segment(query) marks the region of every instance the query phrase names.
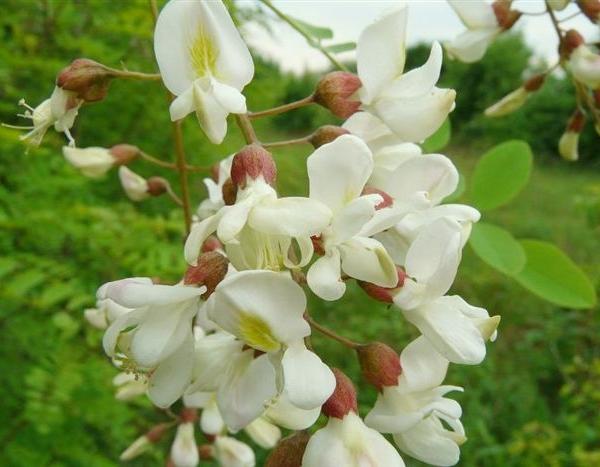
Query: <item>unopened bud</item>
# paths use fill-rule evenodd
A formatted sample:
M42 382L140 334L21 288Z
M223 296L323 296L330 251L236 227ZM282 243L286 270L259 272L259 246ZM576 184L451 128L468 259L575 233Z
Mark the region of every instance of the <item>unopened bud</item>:
M200 446L199 445L198 450L199 456L201 460L209 460L213 458L214 456L214 448L212 445L208 444L204 444Z
M583 36L577 31L572 29L567 31L561 44L560 52L563 57L568 58L574 50L585 43Z
M148 191L148 182L142 177L125 166L121 166L119 169L119 177L123 188L127 196L133 201L141 201L149 197L151 195Z
M75 60L58 74L56 81L56 85L62 89L75 92L78 98L91 102L102 100L107 94L109 86L114 74L109 68L95 61L83 58Z
M120 460L127 461L135 458L147 451L151 444L155 444L159 442L170 427L169 424L163 423L155 426L145 434L136 439L120 456Z
M331 111L336 116L340 118L346 119L358 111L361 104L359 100L354 98L354 94L362 85L360 79L355 74L341 71L327 73L317 85L314 97L315 102Z
M229 206L235 204L237 197L237 188L231 178L228 178L224 183L222 187L222 197L225 204Z
M311 240L313 247L315 253L321 256L325 255L325 247L324 249L323 241L321 235L317 235L319 236L313 236L312 235Z
M155 444L159 442L170 427L170 425L166 423L162 423L155 426L145 434L149 441L151 443Z
M393 198L389 194L384 191L370 186L366 186L363 190L362 194L364 195L375 194L379 195L383 198L381 202L378 203L375 207L376 210L378 210L392 206L394 202Z
M271 185L275 183L277 171L276 166L271 154L261 146L257 144L251 144L246 146L234 156L231 169L231 178L234 185L238 188L245 188L249 180L256 180L261 178L267 183Z
M216 236L212 235L210 235L204 242L202 246L201 251L203 253L205 253L222 249L222 245L221 243Z
M385 387L397 385L401 370L400 359L397 353L390 347L380 342L376 342L359 346L356 350L364 379L381 391Z
M358 412L356 391L352 382L342 371L336 368L332 368L336 381L336 386L333 393L326 402L322 405L322 413L327 416L342 419L351 411Z
M568 161L576 161L579 157L578 147L580 134L585 124L585 116L578 110L576 110L569 120L565 131L559 140L558 149L562 158Z
M521 17L522 13L511 9L511 0L496 0L492 5L493 10L495 14L498 25L504 30L510 29L520 17Z
M545 82L546 74L542 73L533 76L524 82L523 87L527 92L534 92L540 89Z
M359 286L372 298L378 301L385 303L392 304L394 297L402 286L403 286L406 278L406 272L399 266L396 267L398 277L398 281L396 286L392 288L387 288L368 282L358 281Z
M596 23L600 21L600 0L577 0L577 3L581 10L592 22Z
M305 431L300 431L279 441L267 459L264 467L301 467L302 463L302 459L308 443L310 439L310 435Z
M198 413L197 409L189 407L186 407L181 410L179 417L181 421L181 423L193 423L198 420Z
M152 196L159 196L167 192L168 186L168 181L161 177L154 176L147 179L147 192Z
M315 149L325 144L329 143L333 141L338 137L345 134L349 134L349 131L341 127L333 125L324 125L319 128L309 137L309 141Z
M184 277L184 284L189 285L202 285L206 286L207 290L201 297L207 299L214 291L216 287L224 278L227 273L229 261L227 258L217 251L210 252L202 253L199 257L196 266L189 266Z
M134 145L124 144L120 144L113 146L109 149L109 153L114 157L115 161L115 165L121 166L122 165L126 165L138 157L140 153L140 149Z

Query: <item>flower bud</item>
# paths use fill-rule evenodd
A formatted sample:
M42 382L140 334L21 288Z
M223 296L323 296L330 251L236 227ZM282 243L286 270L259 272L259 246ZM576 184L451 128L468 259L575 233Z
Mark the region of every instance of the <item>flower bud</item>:
M214 445L215 449L215 457L220 466L225 467L251 466L255 465L255 456L253 450L246 444L234 438L223 436L218 436L215 441Z
M363 190L362 194L364 195L375 194L379 195L383 198L382 201L375 206L375 209L378 210L392 206L394 202L393 198L389 194L384 191L370 186L366 186Z
M119 177L123 188L127 196L133 201L141 201L149 197L150 195L148 191L148 182L142 177L125 166L121 166L119 169Z
M199 454L194 434L194 422L185 422L178 426L175 438L171 447L170 457L175 467L194 467L198 465L199 461Z
M491 106L485 109L484 114L489 117L499 117L507 115L519 109L527 101L528 93L524 87L520 87L505 96L500 100Z
M398 379L401 373L400 359L397 353L390 347L380 342L375 342L368 344L359 346L356 350L364 379L374 386L380 391L387 386L394 386L398 384Z
M600 0L577 0L577 4L581 10L592 22L597 23L600 21Z
M214 448L212 445L208 444L204 444L198 447L198 449L199 455L201 460L209 460L213 458L214 456Z
M182 423L193 423L197 421L198 419L198 411L196 408L188 407L184 407L179 414L179 417Z
M360 79L355 74L341 71L327 73L317 85L314 97L315 102L331 111L334 115L340 118L346 119L358 111L361 104L359 100L352 97L362 85Z
M310 435L305 431L300 431L281 440L275 447L267 459L264 467L301 467L302 463L302 459L308 443L310 439Z
M317 255L322 256L325 254L325 249L323 244L323 240L321 235L317 235L319 236L312 236L311 239L314 251Z
M155 426L145 434L136 439L120 456L120 460L125 461L131 460L137 457L147 451L151 444L155 444L159 442L168 429L170 425L162 423Z
M154 176L147 179L147 190L150 195L155 197L163 194L167 192L168 186L168 182L163 178Z
M385 288L372 283L362 281L358 281L359 286L372 298L378 301L385 303L392 304L394 296L404 284L406 277L405 271L398 265L397 268L398 281L396 286L392 288Z
M572 29L567 31L562 42L560 52L562 57L568 58L574 50L585 43L583 36L577 31Z
M510 29L520 17L521 17L522 13L511 9L511 0L496 0L492 5L493 10L495 14L498 25L504 30Z
M78 98L91 102L102 100L107 94L109 86L114 74L110 69L99 63L85 58L81 58L75 60L58 74L56 81L56 85L65 90L76 92Z
M523 87L527 92L534 92L540 89L542 85L543 85L545 81L546 75L544 72L539 74L535 75L530 78L524 82Z
M210 252L202 253L199 257L196 266L189 266L184 277L184 284L189 285L203 285L207 287L207 291L201 297L207 299L214 291L216 287L224 278L227 273L229 262L227 258L217 251Z
M70 164L81 172L85 176L92 178L96 178L100 177L110 170L116 163L116 159L107 149L99 147L79 148L68 146L63 146L63 154L65 158Z
M275 163L270 153L261 146L257 144L251 144L246 146L234 156L231 169L231 178L235 187L244 189L249 181L253 181L261 178L267 183L271 185L275 183L277 171Z
M205 253L222 249L222 245L221 243L216 236L212 235L210 235L204 242L202 246L201 251L203 253Z
M351 411L358 413L356 391L352 382L342 371L336 368L332 368L336 381L336 386L332 394L322 407L322 413L327 416L341 419Z
M222 197L225 205L229 206L235 204L237 197L237 188L231 178L228 178L224 183L221 190L222 192Z
M329 143L333 141L339 136L346 134L350 134L349 131L341 127L333 125L324 125L319 128L309 137L309 141L313 146L316 149L325 144Z
M119 166L126 165L138 157L140 153L140 149L134 145L124 144L119 144L111 147L108 151L115 159L115 165Z
M569 161L575 161L579 159L578 147L580 134L585 124L585 116L578 110L576 110L569 120L566 130L560 138L558 147L560 156Z

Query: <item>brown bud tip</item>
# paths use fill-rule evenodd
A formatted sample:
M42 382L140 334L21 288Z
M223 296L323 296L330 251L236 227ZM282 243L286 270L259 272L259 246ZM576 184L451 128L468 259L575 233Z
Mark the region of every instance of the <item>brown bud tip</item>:
M149 442L155 444L159 442L170 427L170 425L166 423L158 424L149 430L145 435Z
M380 342L375 342L369 344L358 346L357 351L358 357L364 379L381 391L385 386L394 386L398 384L398 378L401 373L400 359L397 353L390 347Z
M308 443L310 439L310 435L305 431L300 431L279 441L265 462L264 467L301 467L302 463L302 459Z
M248 180L255 180L262 177L266 183L272 185L275 183L277 171L276 166L271 154L261 146L257 144L252 144L246 146L234 156L231 169L231 178L235 186L242 189L246 187Z
M219 178L220 167L220 163L216 163L211 166L211 176L212 180L216 183L218 182Z
M147 192L152 196L159 196L163 194L167 191L168 186L168 182L163 178L154 176L147 179L147 183L148 187Z
M341 419L347 415L350 411L358 412L356 391L352 382L342 371L336 368L332 368L336 381L336 386L333 393L322 407L322 413L327 416Z
M140 150L137 146L126 144L120 144L113 146L109 149L109 153L115 158L115 165L121 166L127 164L139 156Z
M393 303L393 299L399 288L403 287L406 276L405 271L399 266L397 266L398 282L394 288L385 288L372 283L362 281L358 281L359 286L372 298L378 301L389 304Z
M198 446L198 450L199 456L201 460L209 460L213 458L214 454L214 447L209 444L205 444Z
M545 80L546 76L545 74L538 74L533 76L524 82L523 87L527 92L534 92L540 89L543 84Z
M581 133L585 125L585 116L578 108L572 115L569 120L567 127L567 131L569 131L577 133Z
M314 97L315 102L331 111L335 115L340 118L346 119L356 112L359 108L361 103L358 99L352 97L361 86L361 81L355 74L341 71L327 73L317 85Z
M567 31L564 37L562 44L561 54L568 58L573 51L584 43L585 41L583 37L577 30L572 29Z
M237 197L237 188L231 178L228 178L224 183L222 187L222 197L225 204L229 206L235 204Z
M309 141L315 149L323 145L334 141L337 137L345 134L349 134L349 131L341 127L333 125L326 125L319 128L309 137Z
M220 241L218 240L216 236L212 235L211 234L204 242L202 246L201 251L203 253L214 251L221 249L222 249L222 245Z
M321 256L325 255L325 251L322 238L321 235L317 235L319 236L312 236L311 239L315 253Z
M200 255L196 266L189 266L184 276L184 284L189 285L203 285L207 287L207 291L201 296L206 300L214 291L216 287L224 278L228 269L229 260L219 252L215 251L210 251Z
M583 13L593 22L596 22L600 20L600 0L577 0L578 5Z
M82 99L88 102L93 102L101 100L106 96L110 82L114 75L110 69L99 63L85 58L81 58L75 60L58 74L56 81L57 86L61 87L62 89L75 92L78 98Z
M181 411L179 415L180 421L182 423L193 423L197 421L198 419L197 409L188 407L184 407Z
M498 25L503 29L506 30L510 29L520 17L521 17L522 13L511 9L511 0L496 0L492 5L493 10L495 14Z
M394 201L392 197L388 194L382 190L373 187L367 186L363 190L363 195L374 194L378 194L384 199L374 207L378 210L392 206Z

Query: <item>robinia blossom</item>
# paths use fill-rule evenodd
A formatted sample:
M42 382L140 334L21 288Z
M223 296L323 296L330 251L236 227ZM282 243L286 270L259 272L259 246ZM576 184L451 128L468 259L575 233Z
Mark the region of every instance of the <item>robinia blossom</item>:
M215 456L221 467L255 467L255 458L254 451L246 444L234 438L226 436L217 436L214 443L215 451Z
M123 166L119 168L119 178L124 191L129 199L138 202L150 197L149 188L147 180L137 174L127 167Z
M115 157L111 154L109 150L101 147L77 148L67 146L63 148L63 154L66 160L76 168L84 175L93 178L101 177L113 167L116 161Z
M169 90L177 97L171 104L170 113L173 121L182 119L191 112L195 112L200 125L212 143L219 144L224 139L227 129L227 117L229 113L246 113L246 101L240 91L251 81L254 71L252 59L248 50L221 0L205 1L171 0L162 10L157 21L154 37L154 48L163 81Z
M176 467L196 467L199 463L199 454L194 435L194 424L191 422L185 422L178 426L175 438L171 447L170 456L171 460Z

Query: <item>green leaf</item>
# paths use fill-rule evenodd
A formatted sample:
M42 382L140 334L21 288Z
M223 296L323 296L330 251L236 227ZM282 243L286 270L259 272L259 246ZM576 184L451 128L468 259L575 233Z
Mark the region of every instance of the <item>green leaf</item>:
M342 43L330 45L325 47L325 51L326 50L333 53L340 53L353 50L357 47L355 42L344 42L346 43Z
M447 118L439 129L433 134L426 139L422 145L423 149L425 153L432 153L438 151L442 149L449 143L451 136L451 123L449 118Z
M471 199L474 205L482 210L494 209L505 204L514 198L522 190L529 180L532 166L533 157L530 147L526 142L518 140L511 140L496 146L483 155L476 166L473 176L471 190Z
M296 18L292 17L288 15L288 18L292 20L296 25L298 27L304 31L307 35L319 41L325 39L329 39L333 38L333 31L329 28L320 26L316 26Z
M572 260L555 245L547 242L536 240L520 240L527 257L527 262L523 270L514 277L523 286L542 298L557 305L572 308L592 308L596 302L596 295L593 285L585 274Z
M507 275L513 275L522 271L526 263L526 255L524 250L520 243L514 238L510 232L498 226L481 222L474 225L469 242L476 254L484 261L495 269Z

